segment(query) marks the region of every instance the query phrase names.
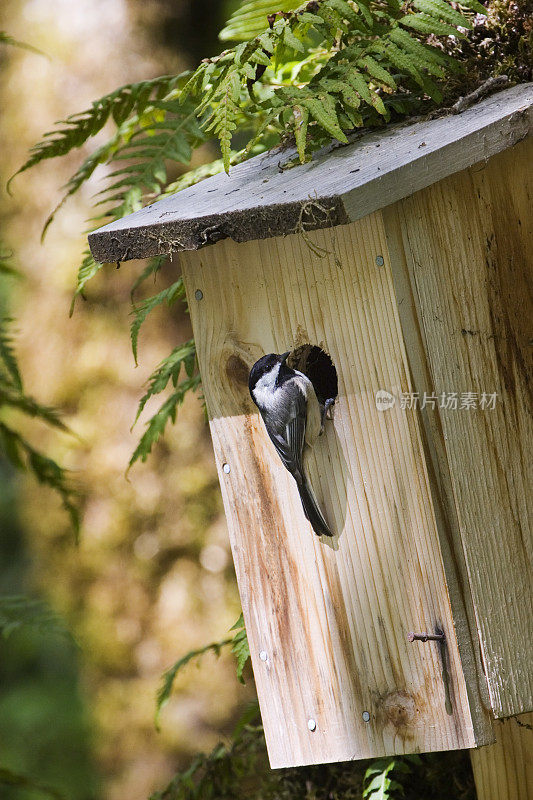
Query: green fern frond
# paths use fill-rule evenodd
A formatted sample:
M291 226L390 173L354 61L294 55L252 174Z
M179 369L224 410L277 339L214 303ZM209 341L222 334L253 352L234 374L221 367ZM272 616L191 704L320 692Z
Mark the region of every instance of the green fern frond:
M192 661L201 658L206 652L212 652L218 657L224 647L231 645L231 651L237 659L237 677L243 684L242 673L250 655L242 612L235 624L231 627L230 631L237 631L232 637L208 644L204 647L191 651L181 658L163 674L161 685L157 693L156 702L156 726L158 726L161 711L168 702L170 698L177 675ZM257 709L254 705L253 714L251 710L248 715L253 718L257 715Z
M212 132L218 136L225 171L229 172L231 153L231 142L232 136L237 126L237 120L239 113L239 103L242 85L241 76L237 70L230 70L210 98L209 102L212 106L212 110L205 127L206 132Z
M68 429L61 419L57 410L39 403L32 398L22 392L22 388L13 384L7 380L0 374L0 408L6 406L18 410L31 417L40 419L51 426L64 431L68 431Z
M307 132L309 117L309 113L308 109L300 105L296 105L294 108L294 121L295 139L300 160L303 164L305 160Z
M47 604L42 601L23 595L0 595L0 635L6 638L16 630L29 628L47 635L69 636L70 635L62 622Z
M244 684L243 673L245 667L250 657L250 650L242 612L237 621L230 630L236 632L232 640L232 645L231 650L237 660L237 677L240 682Z
M324 94L314 98L308 98L302 99L301 104L308 110L310 114L331 137L345 143L348 141L340 126L336 109L336 103L334 98L328 94Z
M146 266L132 284L130 291L130 296L131 304L134 305L134 297L135 293L146 280L152 275L155 281L158 273L166 260L167 256L157 256L149 260Z
M79 295L84 299L84 288L87 282L98 273L103 266L103 264L96 262L88 250L86 250L78 271L76 288L71 303L69 314L71 316L73 315L76 299Z
M136 367L138 363L137 358L138 336L141 327L150 312L156 307L162 303L166 303L169 308L177 299L181 299L185 296L185 292L182 278L180 278L169 287L159 293L144 300L133 309L132 314L134 318L131 325L130 334L132 349Z
M157 728L159 729L160 714L170 698L177 675L192 661L199 659L208 652L212 652L218 657L224 647L231 644L233 640L231 637L217 642L213 642L203 647L190 651L165 672L162 677L162 681L156 697L156 708L155 723Z
M246 2L235 11L219 34L219 38L223 41L246 41L258 35L269 26L268 16L280 12L289 12L295 10L302 4L302 0L257 0L251 0L251 2Z
M18 432L4 423L0 421L0 446L10 461L16 469L24 469L28 467L40 483L44 484L55 490L61 498L63 506L68 514L77 540L79 535L80 525L80 513L78 503L79 496L77 490L71 485L67 471L55 461L37 450Z
M0 786L12 787L16 790L22 790L26 795L29 791L31 797L37 797L48 798L48 800L66 800L65 795L53 788L46 786L33 778L4 767L0 767Z
M450 36L463 37L465 36L452 25L445 23L426 13L414 13L402 17L399 21L403 26L408 27L422 34L440 36Z
M487 14L487 8L483 5L477 0L462 0L457 4L477 14L480 14L486 16Z
M453 26L458 26L468 28L472 27L471 22L460 12L451 7L449 3L444 0L412 0L412 5L420 11L436 19L442 20Z
M405 757L394 756L374 760L370 765L365 772L362 796L363 800L399 800L400 795L403 795L404 791L403 787L399 781L391 777L394 772L398 778L398 773L408 774L411 770L408 762L415 763L420 763L419 757Z
M438 48L415 37L462 35L458 29L470 27L469 18L446 0L416 0L406 14L397 1L385 5L377 0L319 0L311 14L305 6L277 17L262 34L203 64L189 82L187 89L188 96L199 98L198 114L208 112L207 131L216 134L220 141L225 169L229 168L229 149L239 110L244 108L256 115L267 112L268 126L277 128L280 134L289 123L297 135L300 160L305 160L309 149L322 145L324 133L345 143L344 124L376 124L376 113L387 120L389 113L384 95L401 89L422 99L426 94L438 102L441 98L439 87L429 76L443 78L450 60L438 52ZM326 54L305 86L292 84L275 88L273 94L265 95L263 90L247 96L241 90L246 83L268 85L279 66L280 53L299 51L305 61L312 50L318 50ZM266 6L260 1L247 3L246 13L263 12ZM307 127L298 125L302 107L308 114ZM251 66L261 61L261 72ZM396 97L392 107L401 107ZM354 102L354 90L361 103ZM311 26L314 37L308 35Z
M33 53L42 56L46 55L42 51L35 47L27 43L18 40L14 38L8 34L4 31L0 31L0 44L4 44L26 50Z
M111 117L118 127L127 120L132 113L139 115L149 106L152 100L162 99L176 86L183 76L163 76L150 80L126 85L93 102L91 108L79 113L73 114L57 124L62 126L44 134L43 139L30 150L30 156L9 181L8 187L14 177L46 159L62 156L79 147L99 132Z
M13 346L13 336L10 327L13 319L6 317L0 320L0 363L5 369L15 388L18 392L22 392L23 388L21 375L19 369Z
M122 139L122 134L118 131L110 141L100 146L84 160L76 172L69 180L63 188L66 190L65 194L46 219L41 234L41 241L43 241L48 229L54 220L58 212L69 198L75 194L89 179L99 165L107 162L110 158L114 150L118 148L119 144Z
M128 470L139 460L145 462L151 451L152 447L162 436L169 421L175 423L178 406L182 404L188 391L196 391L200 385L200 376L196 375L179 383L176 390L162 405L153 417L148 421L146 429L129 461Z
M370 55L367 55L359 60L359 64L367 69L369 76L382 84L396 90L397 86L393 76L380 64Z
M195 369L196 357L196 350L194 340L190 340L181 345L177 346L158 366L154 373L150 376L148 388L145 394L140 400L134 423L135 424L139 418L146 404L149 399L165 390L170 381L174 387L176 387L183 368L189 379L193 377Z

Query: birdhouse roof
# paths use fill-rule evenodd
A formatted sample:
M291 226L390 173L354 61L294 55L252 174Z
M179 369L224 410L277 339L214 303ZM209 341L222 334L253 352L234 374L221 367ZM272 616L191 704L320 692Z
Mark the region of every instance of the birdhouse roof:
M239 242L289 234L303 229L308 230L349 223L509 148L533 132L533 87L532 83L518 85L490 97L463 112L434 119L389 126L372 132L355 134L348 145L332 145L316 154L308 163L291 167L297 157L293 148L275 149L232 168L229 176L224 173L214 176L103 227L88 236L92 255L99 261L121 261L184 250L195 250L229 236Z

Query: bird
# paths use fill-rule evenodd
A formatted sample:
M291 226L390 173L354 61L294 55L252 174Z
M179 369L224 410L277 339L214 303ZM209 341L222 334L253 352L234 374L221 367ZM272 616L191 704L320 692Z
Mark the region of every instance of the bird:
M287 361L291 351L280 354L272 353L263 356L252 366L249 377L249 389L252 400L258 408L269 436L282 462L296 482L304 512L316 535L334 536L317 502L305 471L304 458L304 449L312 447L323 430L327 411L329 406L319 402L311 380L302 372L288 366Z

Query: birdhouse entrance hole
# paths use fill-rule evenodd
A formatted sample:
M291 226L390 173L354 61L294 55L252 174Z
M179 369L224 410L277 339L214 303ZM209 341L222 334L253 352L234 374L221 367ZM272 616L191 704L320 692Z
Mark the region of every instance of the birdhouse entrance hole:
M305 344L294 349L286 361L291 368L299 370L311 380L318 399L323 405L328 399L336 399L338 392L338 383L337 372L330 356L317 345Z

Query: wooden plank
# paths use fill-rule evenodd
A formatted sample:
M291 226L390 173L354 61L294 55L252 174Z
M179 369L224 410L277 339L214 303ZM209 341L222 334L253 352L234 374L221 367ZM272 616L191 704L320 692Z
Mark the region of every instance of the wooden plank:
M533 759L532 754L533 714L526 714L516 718L502 721L495 726L497 744L471 751L471 759L476 786L477 800L530 800L533 796Z
M473 599L482 654L494 715L502 717L533 710L533 527L531 523L533 429L531 411L532 350L531 345L533 242L531 216L533 141L528 140L489 161L443 181L398 204L402 243L414 293L431 376L427 390L437 394L478 392L476 410L437 410ZM478 408L482 392L498 395L494 410Z
M439 180L506 149L530 134L533 129L533 84L521 84L490 97L460 114L417 123L390 126L355 138L348 146L326 148L306 164L284 170L279 167L296 158L294 150L276 150L252 159L232 169L230 175L220 174L103 227L88 236L93 256L100 261L119 261L198 248L226 237L242 242L296 232L303 218L307 229L328 227L359 219Z
M409 391L410 385L380 214L349 225L308 235L324 256L312 251L301 235L238 245L229 240L183 258L183 268L222 490L270 759L273 767L356 759L387 754L471 747L488 739L472 720L451 613L417 414L394 407L383 413L376 408L375 394L378 390ZM315 537L303 515L295 485L276 455L247 393L247 374L251 365L263 352L279 352L305 341L321 344L331 355L339 372L340 392L334 418L311 458L311 479L331 525L337 533L332 545ZM407 632L442 627L447 637L444 666L438 643L408 643ZM376 266L377 255L384 257L384 266ZM316 730L308 730L309 719L316 721Z
M438 408L428 404L420 410L420 420L429 478L455 627L471 712L477 730L485 728L488 739L492 734L490 698L479 645L476 621L452 483ZM419 397L435 395L424 332L420 325L421 313L420 304L412 284L403 244L401 227L397 203L383 211L384 226L391 265L391 272L412 387Z

